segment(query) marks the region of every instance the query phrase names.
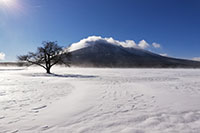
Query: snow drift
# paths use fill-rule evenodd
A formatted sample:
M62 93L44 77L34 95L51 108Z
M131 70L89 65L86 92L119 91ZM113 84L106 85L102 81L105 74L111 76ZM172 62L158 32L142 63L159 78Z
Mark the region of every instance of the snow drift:
M28 68L21 70L18 68L11 68L5 67L0 70L0 132L3 133L88 133L200 133L200 92L199 88L200 84L200 70L196 69L114 69L72 68L58 67L53 68L52 72L57 73L57 76L53 75L44 74L42 68Z

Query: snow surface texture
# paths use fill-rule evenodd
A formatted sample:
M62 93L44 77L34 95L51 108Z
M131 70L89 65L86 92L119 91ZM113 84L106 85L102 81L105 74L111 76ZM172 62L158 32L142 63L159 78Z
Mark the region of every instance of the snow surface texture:
M72 51L73 51L87 47L92 46L90 45L101 44L109 44L117 46L121 46L127 48L131 48L146 49L151 46L144 40L141 40L138 44L134 43L136 42L132 40L120 41L116 40L111 37L109 38L103 38L100 36L90 36L87 38L83 39L76 43L74 43L70 46L68 50L71 52ZM152 45L154 48L159 48L161 47L160 44L154 42Z
M47 133L51 132L56 133L200 133L200 69L105 69L83 68L65 68L57 67L53 69L54 75L43 74L44 70L36 67L37 68L0 68L0 133L35 133L42 132Z

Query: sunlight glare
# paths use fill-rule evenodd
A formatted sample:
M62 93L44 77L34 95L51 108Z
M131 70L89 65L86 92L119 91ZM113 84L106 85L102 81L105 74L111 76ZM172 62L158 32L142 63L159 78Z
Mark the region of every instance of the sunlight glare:
M8 15L10 13L19 14L23 13L23 9L24 9L22 5L19 0L0 0L0 11L3 12L4 15Z
M8 6L6 7L12 6L15 2L15 0L0 0L0 5L3 6Z

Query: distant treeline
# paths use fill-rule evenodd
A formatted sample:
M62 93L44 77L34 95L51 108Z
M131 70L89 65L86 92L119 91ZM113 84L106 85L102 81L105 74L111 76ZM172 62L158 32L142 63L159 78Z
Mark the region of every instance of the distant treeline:
M28 66L28 64L24 62L0 62L0 66L19 66L17 67L22 66Z

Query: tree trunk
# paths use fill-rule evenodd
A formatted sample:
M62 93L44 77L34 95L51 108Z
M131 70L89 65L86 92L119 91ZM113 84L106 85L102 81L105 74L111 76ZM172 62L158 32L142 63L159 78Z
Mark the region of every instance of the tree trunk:
M51 74L50 69L51 68L46 68L46 73Z

